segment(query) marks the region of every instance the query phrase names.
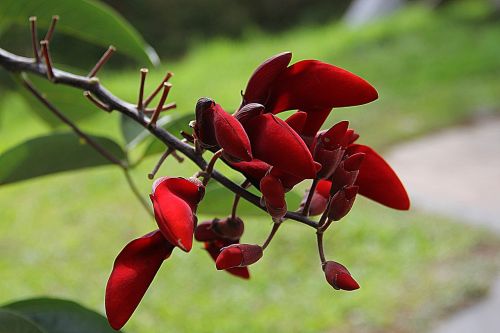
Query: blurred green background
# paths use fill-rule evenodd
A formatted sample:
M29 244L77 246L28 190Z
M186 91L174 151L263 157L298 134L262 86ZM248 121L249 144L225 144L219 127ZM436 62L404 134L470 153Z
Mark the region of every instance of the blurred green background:
M140 67L149 66L147 89L153 89L168 69L175 73L170 99L179 105L172 115L192 114L195 101L201 96L211 96L231 112L240 104L240 93L253 69L272 54L287 50L294 52L293 62L303 59L318 59L347 69L370 81L379 91L380 100L365 106L335 110L325 126L346 118L361 135L360 141L382 152L401 142L488 114L498 114L500 107L500 27L497 8L489 1L410 1L382 19L354 27L346 23L344 15L351 2L293 0L285 5L279 1L105 1L129 21L156 50L163 62L156 68L119 52L99 75L101 82L121 98L136 103ZM354 293L336 292L326 283L317 258L314 231L291 221L286 223L260 262L251 267L252 280L246 282L215 270L214 264L199 244L189 255L178 251L164 264L135 314L123 330L130 332L381 332L426 332L436 320L484 295L498 269L500 244L498 237L485 230L462 226L450 220L414 211L399 213L360 198L349 216L330 231L326 238L327 256L346 265L362 287ZM105 285L115 256L128 241L152 230L156 225L131 194L121 172L110 166L50 176L0 187L0 304L27 297L46 295L72 299L102 312ZM65 130L51 121L51 114L17 94L15 83L0 70L0 154L30 138ZM93 109L78 92L60 100L58 105L89 133L109 137L124 145L117 112L109 114ZM77 39L70 33L55 35L51 48L56 64L84 75L106 48ZM0 20L0 48L31 56L28 23L3 29ZM272 225L269 218L243 205L241 214L247 225L243 242L261 243ZM206 202L200 207L200 220L229 215L232 195L215 187L208 190ZM147 157L131 172L145 198L152 184L146 178L159 156L155 154ZM188 161L180 165L169 159L160 170L161 175L191 176L196 170ZM306 186L300 186L290 194L290 208L297 204ZM139 159L148 142L129 153L132 161ZM221 166L237 182L242 178ZM89 15L86 24L100 29ZM38 16L47 25L51 16ZM36 79L43 89L54 89Z

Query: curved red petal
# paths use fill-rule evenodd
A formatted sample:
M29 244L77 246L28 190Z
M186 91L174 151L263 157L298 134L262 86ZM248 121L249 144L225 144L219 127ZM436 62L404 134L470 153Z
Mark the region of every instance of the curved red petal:
M331 185L331 181L329 180L320 180L317 185L315 191L317 193L323 197L326 198L328 198L330 194Z
M182 178L171 178L165 177L156 181L153 186L153 194L150 195L153 205L156 221L163 235L173 244L188 252L191 250L194 230L195 218L193 211L202 195L199 192L202 187L198 183Z
M341 107L358 105L368 103L378 98L377 92L368 82L352 73L332 65L315 60L305 60L296 63L285 70L273 81L271 95L266 105L268 110L277 113L286 110L301 109L299 110L318 109L330 109L334 107Z
M300 110L307 113L307 118L304 124L301 135L310 137L314 137L320 129L327 118L331 111L331 108L315 109L311 108L306 110Z
M233 168L241 172L258 188L260 181L265 175L271 167L269 164L262 161L254 158L251 162L238 162L230 164Z
M306 122L308 116L306 112L298 111L297 111L285 120L285 121L294 131L300 135L302 134L302 129L303 129Z
M225 152L238 160L245 161L251 161L252 157L250 142L248 137L242 125L237 119L225 112L219 104L217 104L213 107L214 113L214 122L215 134L218 144L223 148Z
M283 52L272 57L264 61L252 74L247 84L244 95L244 104L255 102L264 104L269 94L269 89L272 83L287 67L291 60L292 56L292 52Z
M314 178L316 174L316 168L310 152L307 146L297 133L284 121L271 114L263 114L250 119L244 125L250 140L254 157L288 172L294 175L305 179L310 178Z
M279 218L283 217L286 212L285 190L280 180L276 178L272 175L268 174L261 179L260 185L260 189L265 199L267 209L270 214L275 218Z
M222 270L235 267L241 266L243 259L243 255L241 250L236 244L222 249L222 250L216 259L216 267L218 270Z
M170 256L174 248L162 235L160 231L158 230L134 240L127 244L117 257L106 287L105 305L107 317L110 324L114 329L119 330L128 320L137 307L161 265L163 261Z
M410 206L410 201L407 193L399 178L386 161L371 148L367 146L358 144L351 144L347 150L347 154L364 153L365 157L359 171L355 184L359 186L359 194L360 194L382 204L395 209L404 210L408 210Z

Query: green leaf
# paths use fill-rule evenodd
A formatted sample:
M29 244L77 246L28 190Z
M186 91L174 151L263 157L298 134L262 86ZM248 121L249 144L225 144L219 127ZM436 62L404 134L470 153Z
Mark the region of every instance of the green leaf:
M182 137L180 134L181 130L188 131L189 133L189 122L194 119L194 115L190 114L184 114L171 119L163 125L159 125L178 138ZM164 152L166 149L164 143L155 138L152 139L148 145L144 153L144 157Z
M5 309L11 310L17 312L30 319L42 328L47 333L113 333L117 332L110 327L106 319L100 314L94 311L84 307L72 301L48 298L34 298L15 302L4 306Z
M76 122L93 116L100 113L100 110L96 111L96 107L87 100L83 95L81 91L67 86L54 84L44 78L34 75L25 74L37 89L42 92L48 100L64 113L67 117ZM41 120L52 128L57 128L65 125L48 110L42 103L23 87L19 87L18 91L27 103L31 111ZM19 85L22 85L20 79L16 76L12 76Z
M28 27L28 17L33 16L39 17L39 27L48 28L52 15L60 15L56 30L94 44L104 46L114 45L118 51L129 56L141 63L150 63L154 65L159 62L156 52L146 43L135 29L128 22L109 6L95 1L81 0L45 0L41 1L25 0L1 0L0 5L0 21L3 27L7 25L16 24Z
M0 309L0 333L47 333L37 326L34 322L29 319L22 316L21 314L3 309Z
M70 133L58 133L34 138L24 142L4 152L0 156L0 185L6 184L55 173L92 167L113 164L98 153L91 147L87 144L83 143L73 132ZM118 144L107 138L95 136L90 136L111 154L119 159L126 160L125 153Z

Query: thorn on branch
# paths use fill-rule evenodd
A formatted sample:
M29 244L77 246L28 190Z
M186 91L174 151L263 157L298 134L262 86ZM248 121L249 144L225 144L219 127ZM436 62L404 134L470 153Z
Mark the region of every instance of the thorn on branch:
M102 102L91 94L90 91L85 91L84 90L83 95L96 106L101 109L107 112L111 112L112 110L112 108L108 105Z
M156 126L156 122L163 107L169 92L172 86L173 85L167 82L166 82L164 83L163 84L163 92L159 103L156 109L153 113L149 122L147 127Z
M171 154L172 156L173 157L180 163L184 162L184 157L181 156L177 153L178 152L174 150Z
M54 81L55 77L53 71L53 67L51 58L49 50L49 42L45 40L40 41L40 42L42 53L43 56L45 61L46 67L47 76L50 81Z
M35 58L36 63L40 63L40 58L38 46L38 41L37 30L36 26L37 18L36 16L29 17L31 32L32 45L34 56L34 60Z
M116 50L116 49L113 45L109 46L107 50L92 69L87 76L88 77L90 78L95 76L100 69L105 65L112 55Z
M171 72L167 72L166 76L164 78L161 82L157 87L145 101L144 103L144 107L147 107L156 96L164 85L165 83L169 81L169 80L173 75L173 73Z
M53 17L52 15L52 20L48 30L45 36L44 40L48 41L49 43L52 38L55 28L56 25L59 19L59 17L58 15L54 15Z
M144 86L146 78L148 71L148 69L144 68L143 67L140 71L141 77L140 83L138 100L137 105L137 110L140 112L142 112L144 108L143 98L144 96Z

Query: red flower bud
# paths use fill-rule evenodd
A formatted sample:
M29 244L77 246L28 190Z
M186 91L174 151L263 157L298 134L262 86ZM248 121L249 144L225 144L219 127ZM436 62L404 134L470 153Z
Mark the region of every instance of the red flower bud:
M301 134L302 130L303 129L307 119L308 115L306 112L298 111L297 111L285 120L285 121L296 133Z
M325 149L332 150L336 149L340 144L341 146L342 141L346 135L346 131L348 130L349 121L341 121L333 126L328 130L318 136L320 141Z
M286 213L287 209L285 198L285 191L283 186L280 180L276 178L271 174L268 174L261 179L260 185L260 189L262 193L268 213L275 219L279 219L283 217Z
M254 263L258 261L263 255L263 251L261 247L257 245L247 244L233 244L222 249L216 261L216 266L218 270L227 269L237 267L245 267Z
M359 169L364 159L364 153L358 153L350 156L341 162L335 171L332 176L332 185L331 189L330 194L333 195L343 187L353 185L355 182L359 173Z
M359 284L356 282L347 269L347 268L339 263L332 261L327 261L323 267L325 274L326 279L331 286L337 290L341 290L340 289L348 291L359 289Z
M224 149L226 155L235 160L250 161L252 157L250 142L247 135L240 122L232 116L225 112L220 105L215 103L212 99L202 98L197 102L196 109L196 119L194 129L196 135L202 147L215 147L219 146Z
M265 110L263 105L256 103L251 103L245 105L240 109L236 112L235 112L233 116L241 123L243 124L248 120L263 113L264 113Z
M153 205L156 221L164 237L171 243L179 247L184 251L189 252L192 246L192 240L195 222L196 222L195 212L197 205L204 195L204 187L198 180L194 179L174 178L164 177L156 180L153 185L153 190L150 196Z
M225 246L232 244L232 241L216 241L214 242L205 242L205 249L209 254L211 258L215 261L219 255L221 249ZM250 275L249 271L247 267L235 267L224 270L227 272L235 276L245 279L249 279Z
M359 188L358 186L352 185L351 186L347 186L338 191L332 198L330 209L328 213L328 217L333 220L337 221L341 219L348 214L352 207L357 193Z
M200 224L196 227L194 235L197 241L213 241L222 239L225 240L232 240L236 241L240 239L244 231L244 224L242 220L238 217L232 218L233 217L228 217L224 219L215 219L211 221L206 221Z
M211 221L205 221L197 225L194 232L194 236L196 240L201 242L214 241L220 238L218 234L214 231L212 227L214 221L218 219L215 219Z
M312 216L318 215L324 212L327 207L331 185L331 182L326 180L320 180L317 185L314 192L312 197L311 202L309 209L309 215ZM301 203L301 207L303 208L309 194L307 190Z

